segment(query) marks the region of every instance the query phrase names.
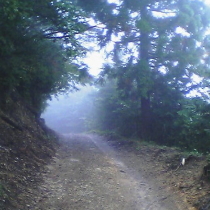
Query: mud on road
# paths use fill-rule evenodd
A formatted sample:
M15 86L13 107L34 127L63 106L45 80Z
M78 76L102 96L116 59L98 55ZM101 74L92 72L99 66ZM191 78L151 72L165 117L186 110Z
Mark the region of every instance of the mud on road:
M63 139L55 157L51 164L48 165L42 185L38 189L38 196L34 198L34 209L41 210L129 210L188 210L192 209L182 199L179 195L175 193L169 188L163 185L157 180L152 180L142 175L144 167L147 163L135 154L128 152L116 150L100 137L92 135L66 135Z

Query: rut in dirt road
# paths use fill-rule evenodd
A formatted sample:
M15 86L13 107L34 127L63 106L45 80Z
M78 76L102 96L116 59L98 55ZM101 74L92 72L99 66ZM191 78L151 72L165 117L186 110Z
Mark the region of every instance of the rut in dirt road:
M58 151L53 163L47 166L49 171L45 174L44 182L40 188L42 194L37 200L37 206L33 209L46 210L131 210L188 210L180 203L174 201L171 195L161 191L161 189L155 189L155 187L142 178L139 173L127 167L120 158L120 155L115 151L104 141L100 139L100 137L88 135L67 135L64 139L60 148Z

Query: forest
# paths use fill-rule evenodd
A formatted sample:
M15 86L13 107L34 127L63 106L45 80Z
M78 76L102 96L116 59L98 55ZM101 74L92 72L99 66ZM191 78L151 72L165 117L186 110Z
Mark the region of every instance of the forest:
M36 117L40 116L46 106L46 101L54 95L78 90L78 85L84 85L91 84L94 88L91 99L87 104L94 105L95 109L93 113L86 111L86 117L87 129L113 132L127 138L137 138L170 146L177 146L191 150L195 149L201 152L210 152L210 109L209 96L210 74L210 34L209 30L210 22L210 9L201 0L144 0L140 1L132 0L120 0L116 1L102 0L39 0L35 1L21 0L0 0L0 60L1 64L0 71L0 108L5 110L10 97L20 96L28 104L33 106ZM101 49L105 49L108 62L104 62L102 72L96 77L91 76L88 72L88 66L82 61L86 54L92 50L87 43L95 43Z

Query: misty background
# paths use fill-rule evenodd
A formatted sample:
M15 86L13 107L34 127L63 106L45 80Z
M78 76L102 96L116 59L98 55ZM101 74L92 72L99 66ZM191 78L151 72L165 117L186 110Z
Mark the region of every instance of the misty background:
M45 124L54 130L59 133L81 133L89 130L90 126L90 119L93 112L94 106L94 95L97 91L96 87L90 86L84 86L79 88L79 91L77 91L67 94L55 96L52 97L52 100L48 101L48 105L46 109L43 113L41 117L45 119Z

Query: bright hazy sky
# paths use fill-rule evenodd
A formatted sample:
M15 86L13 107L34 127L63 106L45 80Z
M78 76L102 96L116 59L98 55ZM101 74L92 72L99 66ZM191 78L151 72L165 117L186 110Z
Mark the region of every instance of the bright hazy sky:
M203 0L206 4L210 5L210 0Z

